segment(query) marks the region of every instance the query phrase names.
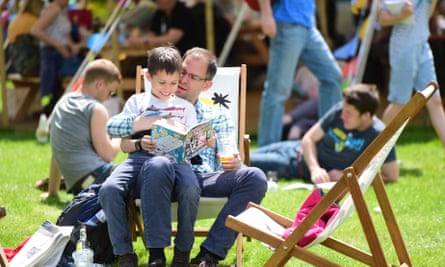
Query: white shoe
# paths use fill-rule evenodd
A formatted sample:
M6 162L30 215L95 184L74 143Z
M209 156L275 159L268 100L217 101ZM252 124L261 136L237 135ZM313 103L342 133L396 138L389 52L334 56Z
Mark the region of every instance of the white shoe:
M40 116L38 126L35 133L36 137L38 143L43 144L44 144L47 142L48 142L49 131L49 127L48 120L45 114L42 113Z

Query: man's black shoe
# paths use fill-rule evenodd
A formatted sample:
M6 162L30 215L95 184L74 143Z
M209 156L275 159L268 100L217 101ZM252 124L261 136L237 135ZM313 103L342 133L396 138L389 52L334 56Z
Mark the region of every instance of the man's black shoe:
M218 263L218 259L207 253L202 257L199 255L195 258L190 261L191 265L189 266L204 267L216 267Z
M120 255L119 258L119 266L122 267L138 267L138 259L136 254L132 253L128 254Z
M175 247L174 251L174 255L171 267L187 267L189 266L190 256L190 251L188 251L184 252L179 250Z
M165 261L163 261L159 259L155 260L149 263L148 266L149 267L166 267L166 265Z

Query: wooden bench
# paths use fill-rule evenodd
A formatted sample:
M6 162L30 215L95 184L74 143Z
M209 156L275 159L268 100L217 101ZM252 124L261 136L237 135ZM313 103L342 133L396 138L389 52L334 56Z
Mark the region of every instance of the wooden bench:
M15 90L27 90L25 96L23 100L19 105L13 118L14 121L19 121L23 120L27 116L31 109L33 103L39 95L40 91L40 77L24 77L19 74L9 74L8 79L12 81ZM65 77L62 82L62 85L64 88L68 86L70 82L72 77Z
M26 90L27 91L23 100L19 105L13 118L14 121L18 121L23 120L28 113L31 107L33 102L38 94L40 90L40 81L39 77L23 77L18 74L12 74L7 77L13 82L15 89Z

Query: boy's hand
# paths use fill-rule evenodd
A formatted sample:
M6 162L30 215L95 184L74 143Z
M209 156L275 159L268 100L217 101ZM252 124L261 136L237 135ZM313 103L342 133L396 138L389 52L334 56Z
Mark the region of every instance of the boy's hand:
M212 129L211 136L206 139L206 145L209 147L215 147L216 143L216 132L213 130Z
M156 148L156 143L153 141L152 140L150 135L144 135L141 139L141 146L143 150L148 151L154 151Z

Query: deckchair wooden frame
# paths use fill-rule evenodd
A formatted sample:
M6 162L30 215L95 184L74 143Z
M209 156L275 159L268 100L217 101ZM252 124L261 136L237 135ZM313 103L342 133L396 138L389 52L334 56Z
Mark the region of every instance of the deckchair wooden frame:
M257 239L275 248L275 251L264 265L272 267L283 266L292 256L316 266L342 266L297 245L297 243L317 220L328 208L334 202L343 199L346 193L351 196L369 247L369 252L359 249L340 240L330 237L320 243L339 253L370 266L388 266L388 265L362 191L359 184L360 176L373 158L399 129L400 133L407 124L423 107L439 86L431 81L422 92L417 92L409 102L374 140L348 168L344 169L342 178L337 182L286 240L275 235L258 229L232 216L228 216L225 225L249 237ZM377 173L371 184L373 188L383 215L391 240L401 266L412 266L410 258L394 213L381 175ZM248 207L254 207L261 210L278 223L286 228L292 226L292 220L251 202Z

